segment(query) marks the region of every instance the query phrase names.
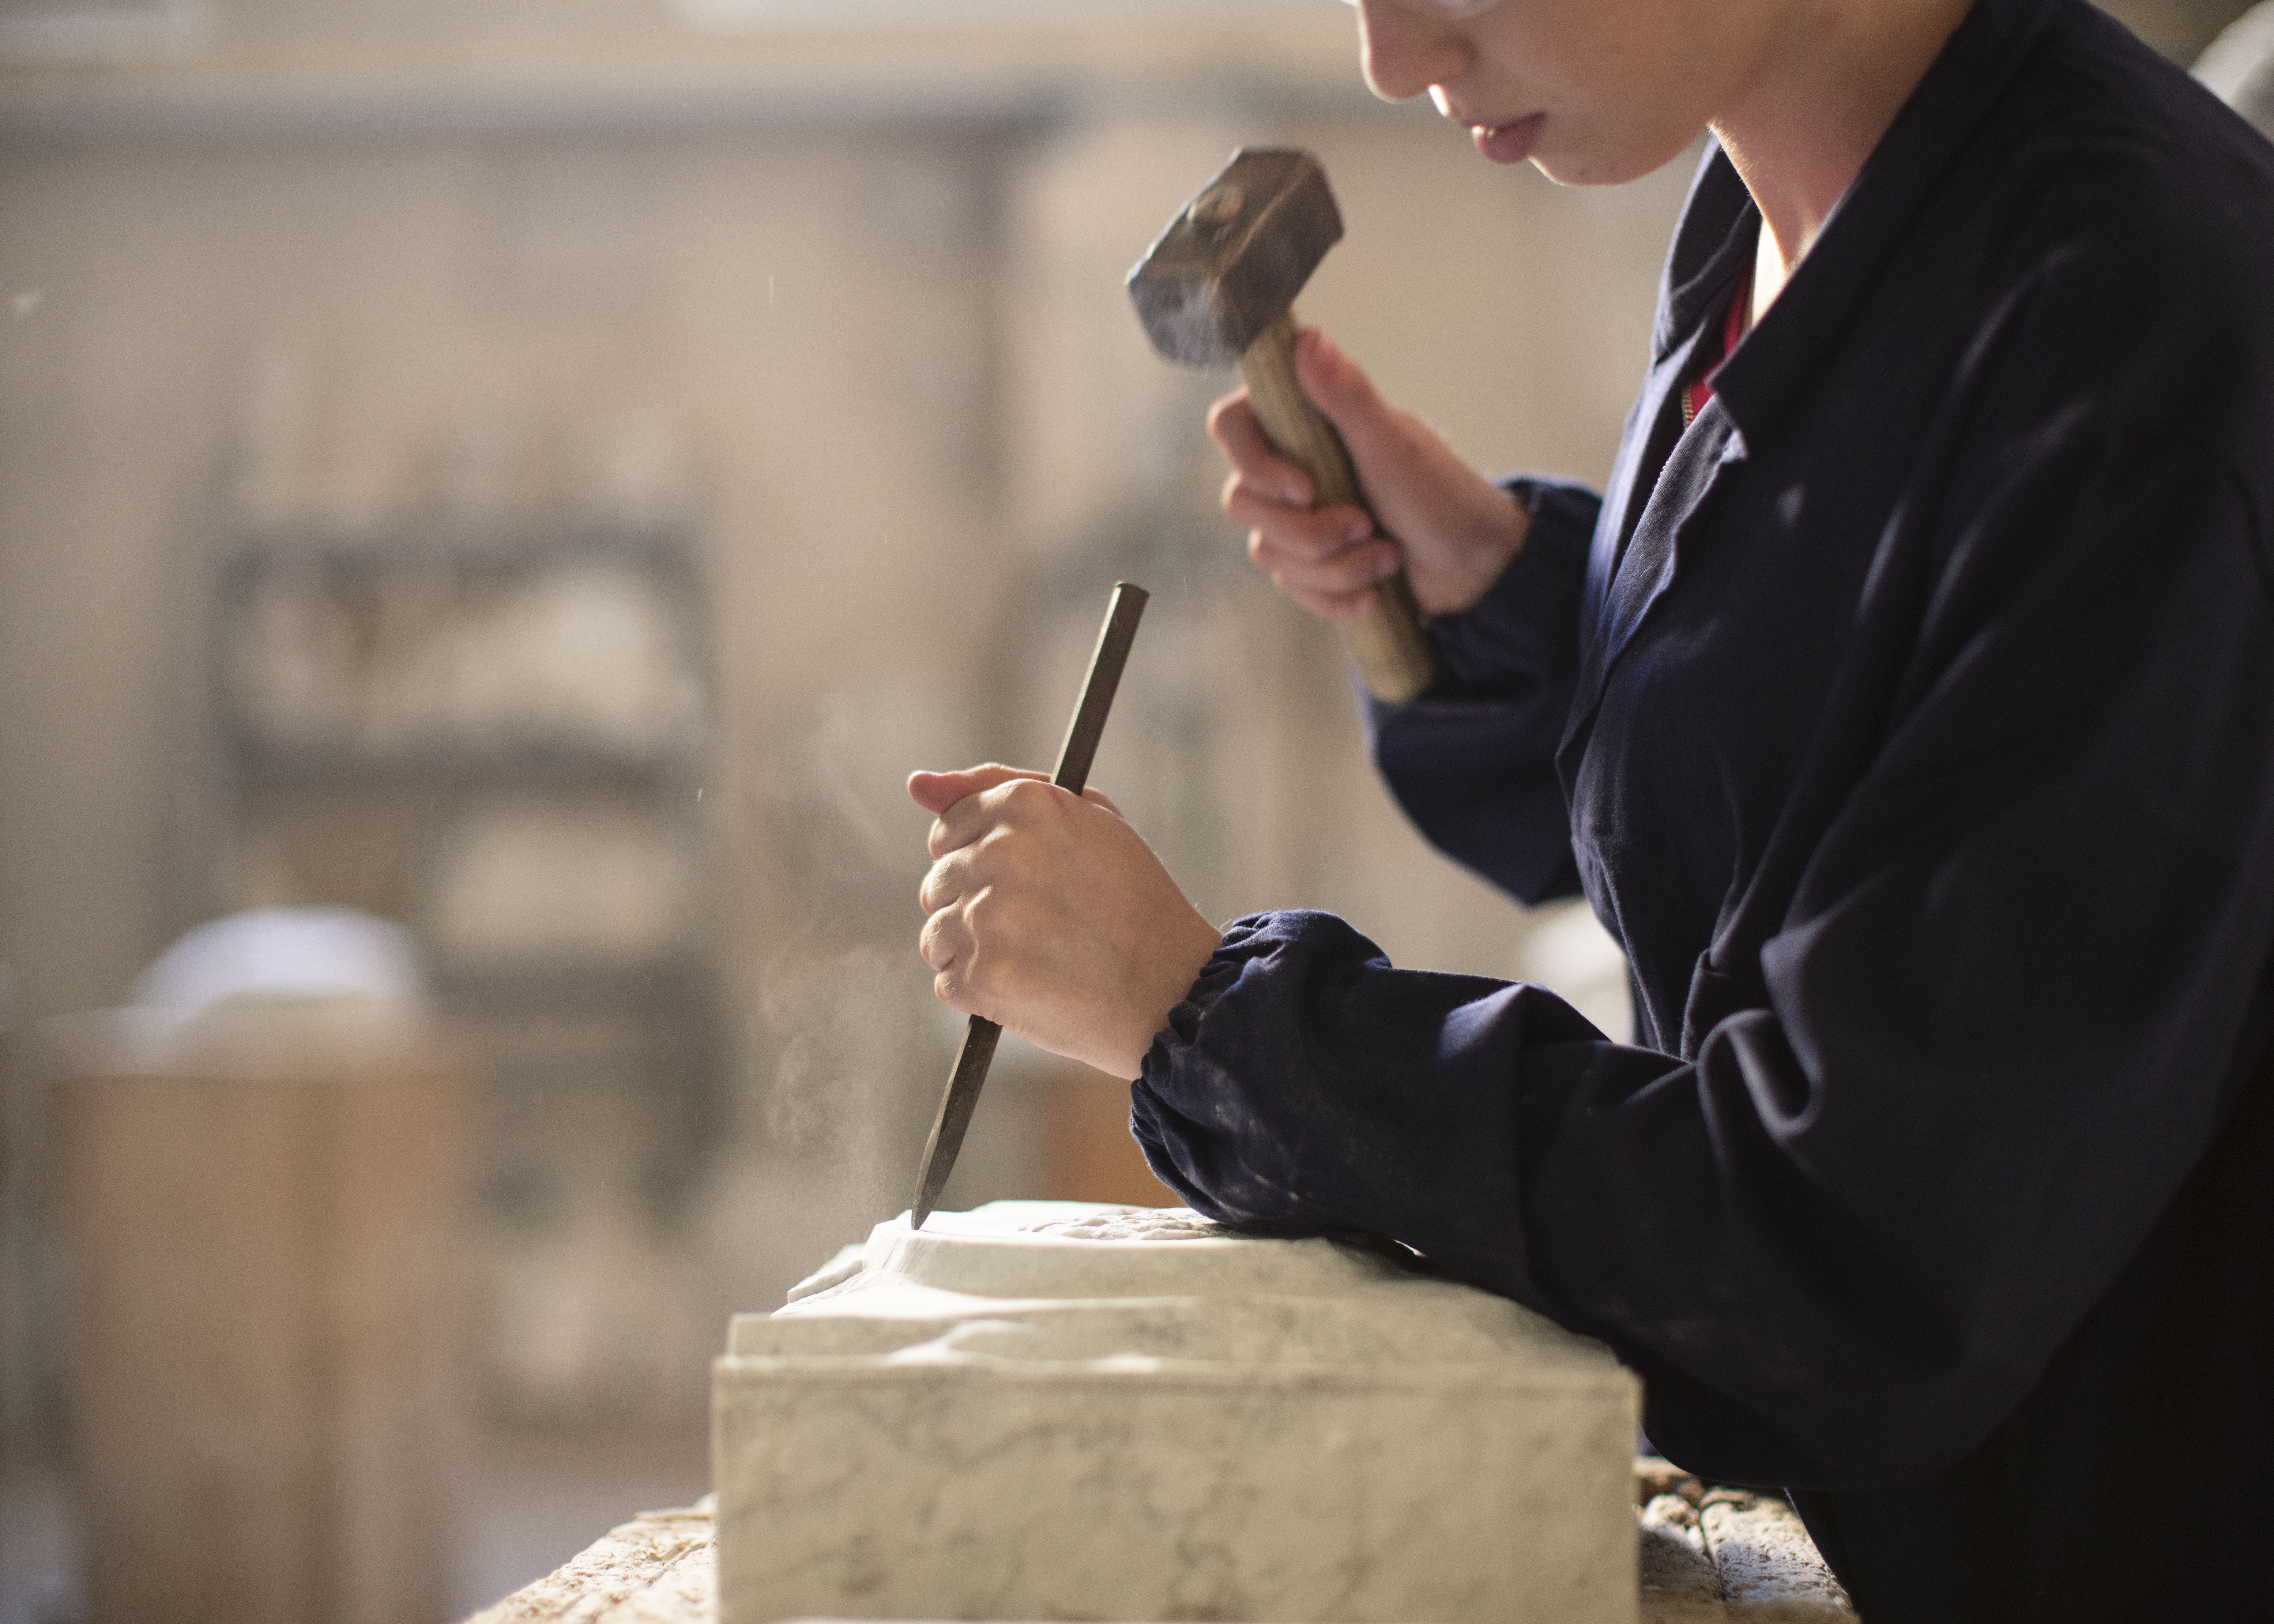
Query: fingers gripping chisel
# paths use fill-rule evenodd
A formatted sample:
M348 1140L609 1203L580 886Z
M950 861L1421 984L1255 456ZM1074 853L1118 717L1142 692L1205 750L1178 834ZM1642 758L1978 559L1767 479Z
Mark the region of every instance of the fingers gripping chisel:
M1148 594L1133 583L1117 583L1052 778L1053 784L1079 796L1083 792L1102 733ZM921 1229L935 1207L955 1162L999 1040L1002 1028L994 1022L973 1014L930 1132L911 1211L911 1229Z

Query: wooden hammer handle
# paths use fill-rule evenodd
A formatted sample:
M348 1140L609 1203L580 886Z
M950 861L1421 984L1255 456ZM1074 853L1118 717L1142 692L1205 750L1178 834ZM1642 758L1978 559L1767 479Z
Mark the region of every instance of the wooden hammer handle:
M1335 428L1309 399L1296 375L1293 350L1297 327L1291 312L1284 314L1252 343L1242 357L1241 369L1259 425L1275 449L1303 469L1314 484L1315 507L1364 503L1348 455ZM1417 603L1402 572L1377 583L1377 607L1360 616L1335 622L1368 691L1385 701L1407 701L1426 689L1432 677L1432 662Z

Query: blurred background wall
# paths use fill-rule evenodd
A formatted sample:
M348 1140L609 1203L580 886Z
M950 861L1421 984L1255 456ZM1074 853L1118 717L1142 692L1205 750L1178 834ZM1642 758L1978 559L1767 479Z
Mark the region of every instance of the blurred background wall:
M1201 416L1226 381L1169 369L1148 351L1119 288L1126 267L1235 145L1296 142L1321 154L1350 226L1301 304L1479 463L1601 477L1640 365L1659 260L1688 166L1604 192L1487 167L1425 107L1383 108L1359 85L1347 10L1301 0L0 0L0 961L11 995L0 1336L0 1624L77 1617L84 1594L65 1468L76 1440L51 1164L58 1018L120 1004L139 970L190 926L245 908L329 905L399 923L424 954L469 1114L455 1395L471 1440L433 1485L455 1508L450 1606L493 1600L639 1505L700 1492L705 1365L729 1309L765 1305L835 1246L902 1207L960 1022L934 1006L914 944L924 822L899 788L909 770L994 757L1047 766L1110 583L1133 577L1156 596L1096 772L1211 917L1293 904L1344 912L1404 963L1547 980L1623 1030L1622 966L1584 913L1523 914L1426 850L1368 776L1334 641L1254 580L1221 515ZM949 1201L1022 1194L1158 1199L1125 1137L1126 1091L1009 1045ZM2243 8L2226 0L2132 0L2112 10L2183 61Z

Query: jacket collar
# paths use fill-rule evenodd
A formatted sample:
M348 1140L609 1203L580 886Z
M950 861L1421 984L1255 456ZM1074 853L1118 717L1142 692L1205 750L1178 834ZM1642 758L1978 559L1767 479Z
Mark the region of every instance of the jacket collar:
M1841 337L1939 180L1996 105L2028 52L2056 15L2082 9L2084 0L1977 0L1887 131L1786 289L1715 375L1715 395L1694 425L1678 433L1667 417L1706 321L1717 319L1732 282L1754 253L1759 216L1728 155L1711 143L1691 187L1661 281L1652 371L1627 428L1588 561L1577 686L1562 745L1567 754L1585 736L1612 668L1677 575L1683 534L1729 463L1744 460L1818 368L1834 357Z
M1714 378L1715 394L1743 433L1758 443L1817 367L1835 353L1844 331L1871 294L1894 245L1909 230L1937 184L1998 102L2023 59L2057 13L2082 0L1977 0L1891 124L1786 289ZM1743 259L1732 253L1738 237L1748 251L1755 240L1753 206L1728 157L1715 147L1692 191L1693 204L1710 203L1713 213L1698 221L1698 238L1714 244L1686 282L1677 282L1691 220L1686 214L1668 267L1660 328L1684 336L1714 307Z

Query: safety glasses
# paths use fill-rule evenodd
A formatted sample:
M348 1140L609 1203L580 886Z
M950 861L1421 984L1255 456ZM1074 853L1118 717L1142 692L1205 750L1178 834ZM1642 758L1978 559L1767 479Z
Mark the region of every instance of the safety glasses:
M1491 9L1500 0L1389 0L1398 8L1418 15L1436 19L1459 19L1472 17ZM1356 8L1359 0L1344 0L1344 4Z

